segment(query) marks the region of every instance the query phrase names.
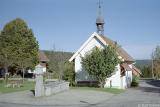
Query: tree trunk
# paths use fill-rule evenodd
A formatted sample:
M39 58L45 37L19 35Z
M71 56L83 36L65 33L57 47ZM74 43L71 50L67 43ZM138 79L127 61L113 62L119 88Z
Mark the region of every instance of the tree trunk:
M22 68L23 78L23 84L24 82L24 68Z
M3 67L5 68L5 83L7 86L8 80L8 66Z
M62 79L63 73L63 68L62 67L63 63L60 63L58 64L59 68L59 81L63 80Z
M100 84L100 88L104 88L104 82L102 81L101 80L99 86Z

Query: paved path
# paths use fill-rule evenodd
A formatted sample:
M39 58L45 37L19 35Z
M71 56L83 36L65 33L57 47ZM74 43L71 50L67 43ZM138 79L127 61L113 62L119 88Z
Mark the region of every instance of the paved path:
M138 88L131 88L126 90L125 92L118 95L115 95L107 93L94 91L82 90L72 90L54 95L49 97L38 98L34 98L32 93L28 91L12 93L8 94L4 94L0 95L0 107L156 107L160 107L160 81L155 81L149 80L147 81L141 81L140 83L140 87ZM146 104L145 106L140 105L142 104ZM151 104L149 106L147 104Z
M105 101L109 99L114 95L109 93L97 91L84 90L72 89L71 90L48 97L35 98L32 93L33 92L28 91L18 92L13 93L5 94L0 95L0 107L33 107L37 106L44 107L48 107L52 106L52 107L56 106L63 107L61 106L70 107L79 107L89 105L93 105L98 103L101 102Z
M101 104L96 105L96 107L160 107L160 81L155 81L150 80L146 81L142 81L140 82L140 86L141 87L137 88L132 89L134 88L127 89L125 93L122 93L118 95L113 97L107 101L106 102L102 102Z

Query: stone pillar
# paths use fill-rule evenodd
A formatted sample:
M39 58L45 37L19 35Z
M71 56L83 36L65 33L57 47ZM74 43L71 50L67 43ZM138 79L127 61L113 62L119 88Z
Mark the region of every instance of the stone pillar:
M39 97L44 96L44 90L43 77L43 68L40 64L38 65L37 65L35 69L35 73L36 79L35 78L36 83L35 88L35 97Z

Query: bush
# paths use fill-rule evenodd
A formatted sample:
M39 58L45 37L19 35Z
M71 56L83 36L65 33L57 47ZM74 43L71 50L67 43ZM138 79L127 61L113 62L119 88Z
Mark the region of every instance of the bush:
M139 77L138 76L134 76L132 80L131 86L134 87L138 87L139 83Z
M75 75L74 66L73 62L65 62L64 67L63 80L65 80L69 82L70 82L70 86L75 86Z

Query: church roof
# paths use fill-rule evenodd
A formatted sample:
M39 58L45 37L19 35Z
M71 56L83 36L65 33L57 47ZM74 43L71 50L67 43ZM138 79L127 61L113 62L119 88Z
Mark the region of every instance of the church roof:
M92 38L96 37L96 38L100 40L98 41L101 41L103 45L107 45L108 44L112 46L115 45L116 42L115 42L108 38L104 36L100 35L98 35L95 31L91 36L80 48L69 60L71 62L74 58L75 60L75 58L83 49L90 41ZM124 61L134 62L134 60L122 47L118 46L117 52L119 56L121 56Z
M118 46L117 53L126 61L134 61L134 60L124 49L120 46ZM112 46L115 45L116 42L115 42L108 38L104 36L100 35L106 43ZM117 43L117 45L118 45L118 44Z
M133 65L132 64L133 69L132 70L140 74L142 74L140 70L141 69L139 69Z
M127 71L132 71L132 70L127 63L122 63L121 66L122 67Z

